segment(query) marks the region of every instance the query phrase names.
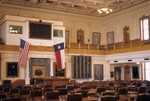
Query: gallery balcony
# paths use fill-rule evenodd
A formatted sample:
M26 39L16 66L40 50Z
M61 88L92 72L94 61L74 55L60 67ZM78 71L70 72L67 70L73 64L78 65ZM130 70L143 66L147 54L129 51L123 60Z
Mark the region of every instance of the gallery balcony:
M71 43L66 43L65 46L65 54L85 54L102 55L106 55L120 53L132 52L143 51L150 50L150 40L144 41L139 40L141 39L135 39L137 40L132 40L127 43L122 42L112 43L114 44L102 45L85 44ZM52 52L54 51L52 46L48 47L50 46L31 46L30 49L30 51L48 52ZM13 45L7 45L1 44L0 46L0 50L3 51L19 51L19 46Z

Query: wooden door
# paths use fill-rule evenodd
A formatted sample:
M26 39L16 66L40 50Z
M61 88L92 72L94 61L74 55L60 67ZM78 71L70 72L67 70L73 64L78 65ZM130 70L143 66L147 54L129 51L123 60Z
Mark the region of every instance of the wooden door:
M131 77L130 66L126 65L124 68L124 80L131 80Z

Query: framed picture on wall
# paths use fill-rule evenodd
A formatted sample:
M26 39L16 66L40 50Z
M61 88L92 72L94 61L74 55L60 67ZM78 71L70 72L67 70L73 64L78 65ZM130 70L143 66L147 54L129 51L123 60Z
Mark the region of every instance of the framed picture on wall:
M7 62L6 66L7 64L6 69L6 76L9 77L18 77L19 75L18 62Z
M114 42L114 32L112 31L110 32L108 32L107 35L107 44L113 44Z
M32 78L45 78L46 76L46 66L44 65L35 65L33 66L32 67Z
M77 30L77 43L84 44L84 31L82 29L78 29L80 30Z
M92 40L92 44L99 45L100 43L100 32L93 32Z
M103 64L94 64L94 80L101 80L99 81L103 80Z

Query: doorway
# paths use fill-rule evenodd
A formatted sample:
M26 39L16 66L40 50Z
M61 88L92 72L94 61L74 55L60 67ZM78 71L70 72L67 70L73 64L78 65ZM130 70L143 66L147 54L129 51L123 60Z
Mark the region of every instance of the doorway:
M130 66L126 65L125 67L124 65L124 80L131 80L131 77Z
M121 67L114 67L115 73L115 80L121 80Z

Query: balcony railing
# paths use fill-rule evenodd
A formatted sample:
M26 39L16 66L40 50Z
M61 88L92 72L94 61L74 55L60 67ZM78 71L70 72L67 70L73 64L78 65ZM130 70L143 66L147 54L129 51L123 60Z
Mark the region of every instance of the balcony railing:
M65 46L66 48L75 49L83 49L96 50L106 50L107 48L107 46L105 45L99 45L89 44L85 44L71 43L66 43Z
M130 40L130 41L126 43L122 42L112 43L114 44L101 45L87 44L72 43L66 43L65 47L67 48L74 49L80 49L95 50L114 50L118 49L127 48L139 46L143 45L150 44L150 40L142 41L139 39L133 39L135 40Z

